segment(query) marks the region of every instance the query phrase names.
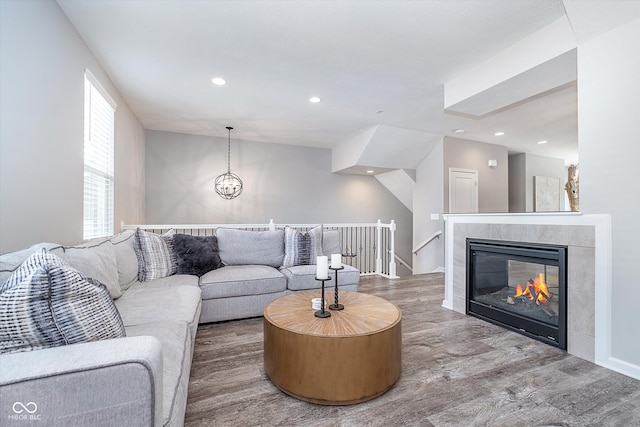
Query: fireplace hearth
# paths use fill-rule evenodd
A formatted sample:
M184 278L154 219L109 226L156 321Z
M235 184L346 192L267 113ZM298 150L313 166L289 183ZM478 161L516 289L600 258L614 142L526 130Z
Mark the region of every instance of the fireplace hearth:
M525 335L563 349L567 349L566 330L566 318L567 246L477 239L467 238L467 314L486 320Z

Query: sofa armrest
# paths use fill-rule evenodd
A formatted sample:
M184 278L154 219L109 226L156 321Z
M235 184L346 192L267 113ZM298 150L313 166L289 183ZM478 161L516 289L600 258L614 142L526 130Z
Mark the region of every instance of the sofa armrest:
M162 348L158 339L148 336L112 339L27 352L0 355L0 420L38 420L44 425L87 426L112 425L162 426Z

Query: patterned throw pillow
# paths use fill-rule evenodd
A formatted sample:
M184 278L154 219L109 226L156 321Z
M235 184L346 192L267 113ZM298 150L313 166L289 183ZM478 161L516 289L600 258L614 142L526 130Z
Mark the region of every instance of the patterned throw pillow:
M0 353L19 352L126 336L124 325L105 285L72 268L59 258L44 249L40 249L29 257L0 288Z
M322 255L322 249L321 226L315 227L307 232L302 232L287 226L285 229L285 255L282 266L289 267L299 265L315 265L317 256Z
M188 274L201 276L212 270L222 267L223 265L219 255L218 245L216 236L194 236L183 234L175 234L173 237L173 243L177 259L177 274Z
M172 229L161 236L155 233L147 232L139 228L136 230L134 248L138 261L138 279L142 282L170 276L176 273L177 269L177 261L172 238L175 233Z

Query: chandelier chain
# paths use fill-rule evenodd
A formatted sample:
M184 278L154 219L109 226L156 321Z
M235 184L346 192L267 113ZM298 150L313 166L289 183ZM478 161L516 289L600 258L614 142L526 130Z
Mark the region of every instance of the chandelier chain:
M228 141L227 159L228 161L228 173L230 173L231 172L230 167L230 133L231 129L229 127L228 130L228 134L229 132Z

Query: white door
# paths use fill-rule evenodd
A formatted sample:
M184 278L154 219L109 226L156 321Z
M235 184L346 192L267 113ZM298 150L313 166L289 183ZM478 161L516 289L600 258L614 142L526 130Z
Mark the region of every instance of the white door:
M449 213L478 213L478 174L477 170L460 169L456 168L449 168Z

